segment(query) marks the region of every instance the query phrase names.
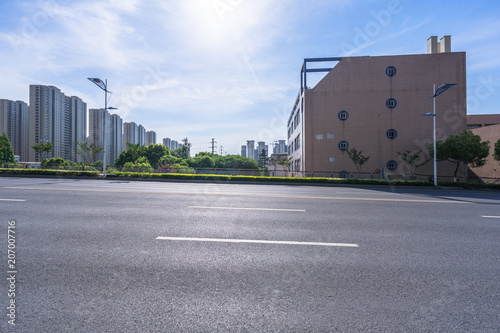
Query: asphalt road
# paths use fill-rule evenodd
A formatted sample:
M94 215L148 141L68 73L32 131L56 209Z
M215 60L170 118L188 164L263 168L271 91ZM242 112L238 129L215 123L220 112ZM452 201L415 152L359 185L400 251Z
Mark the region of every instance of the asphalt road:
M500 194L496 192L430 189L373 188L156 182L141 182L0 177L0 269L3 277L0 283L0 332L478 332L500 332ZM8 267L9 221L15 221L15 266L15 273ZM9 305L15 299L15 326L9 324ZM16 296L8 296L13 287Z

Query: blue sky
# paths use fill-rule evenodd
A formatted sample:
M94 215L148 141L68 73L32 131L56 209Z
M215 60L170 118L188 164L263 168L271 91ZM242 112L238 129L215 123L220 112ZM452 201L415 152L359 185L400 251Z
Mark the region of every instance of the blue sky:
M30 84L55 85L67 94L79 96L92 108L103 107L103 92L85 78L92 77L108 79L109 89L114 92L109 103L126 122L133 121L157 132L159 141L166 136L179 141L186 136L193 145L192 153L207 151L212 137L226 153L239 154L241 145L250 139L269 143L286 137L286 122L300 86L299 72L303 59L309 57L414 54L426 53L427 37L452 35L452 51L467 51L468 114L500 113L500 2L493 0L486 1L366 0L307 0L187 0L181 1L159 0L62 0L12 1L0 0L0 98L28 101Z

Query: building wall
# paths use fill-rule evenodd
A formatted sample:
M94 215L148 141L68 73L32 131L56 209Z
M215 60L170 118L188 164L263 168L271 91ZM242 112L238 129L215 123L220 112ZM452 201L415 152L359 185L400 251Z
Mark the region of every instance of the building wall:
M349 158L347 152L339 150L340 141L348 141L349 149L355 148L371 158L363 167L362 172L376 173L387 166L388 161L397 161L397 168L387 172L400 173L408 173L408 169L401 160L397 152L422 150L423 159L429 157L427 146L433 142L433 118L421 115L433 111L432 99L428 99L433 95L433 84L456 83L457 85L436 98L437 122L437 139L442 140L451 134L460 134L466 127L466 91L465 52L430 54L370 57L354 57L344 58L312 89L305 89L303 95L299 96L289 122L289 144L294 168L309 172L356 172L356 168ZM443 161L438 167L438 174L445 176L453 175L452 165ZM432 175L432 162L416 170L418 174ZM397 137L391 140L385 135L390 128L397 130ZM386 101L391 98L397 99L397 106L391 109L386 106ZM395 75L391 77L386 74L386 69L393 65L397 71ZM339 119L339 112L344 110L348 112L348 119L343 121Z
M473 129L481 127L496 125L500 124L500 114L479 114L477 115L467 115L467 128L469 129Z
M477 168L472 168L471 171L486 182L493 181L487 178L500 179L500 161L496 161L494 158L494 150L495 144L500 138L500 124L496 124L498 125L493 125L472 129L473 133L480 136L482 141L490 141L490 154L487 159L486 163L483 167Z

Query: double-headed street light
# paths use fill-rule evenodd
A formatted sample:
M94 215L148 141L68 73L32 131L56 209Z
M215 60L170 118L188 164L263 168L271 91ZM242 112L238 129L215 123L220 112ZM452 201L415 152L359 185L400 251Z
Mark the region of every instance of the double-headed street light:
M433 113L427 113L422 116L430 116L434 117L433 120L433 139L434 159L434 186L438 186L437 175L437 159L436 136L436 97L438 96L450 88L456 85L457 84L443 84L436 89L435 84L433 86L433 90L434 94L431 98L433 99Z
M105 92L105 109L104 107L105 112L112 109L118 109L114 107L109 107L107 106L108 98L108 93L112 94L112 92L108 91L107 86L107 79L104 81L98 78L87 78L95 84ZM105 134L106 126L106 119L105 114L104 112L103 127L103 132L102 130L103 136L103 175L105 178L106 174L106 132Z

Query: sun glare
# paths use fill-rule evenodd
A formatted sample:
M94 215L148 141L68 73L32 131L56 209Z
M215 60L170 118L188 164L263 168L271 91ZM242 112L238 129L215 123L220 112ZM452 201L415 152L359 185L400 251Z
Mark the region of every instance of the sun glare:
M216 0L214 1L196 0L183 5L187 28L189 29L189 35L194 37L197 44L212 47L218 47L226 43L234 43L238 37L242 37L246 29L250 28L252 24L251 15L245 15L248 8L236 1Z

